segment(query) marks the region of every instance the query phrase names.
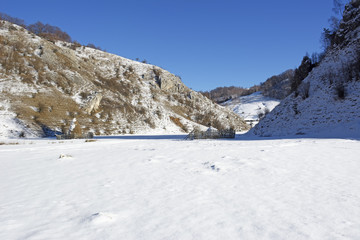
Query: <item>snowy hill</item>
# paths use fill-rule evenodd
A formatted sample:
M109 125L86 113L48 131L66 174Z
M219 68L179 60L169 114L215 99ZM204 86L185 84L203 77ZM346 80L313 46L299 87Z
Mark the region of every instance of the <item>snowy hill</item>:
M137 62L112 54L77 44L58 41L52 42L38 36L21 27L5 21L0 21L0 137L39 136L66 131L72 119L76 118L83 132L93 132L98 135L108 135L126 133L164 133L187 132L197 127L207 126L210 122L214 127L234 127L238 129L247 129L248 127L237 115L225 108L213 103L201 94L190 89L182 83L181 79L165 70L153 65Z
M346 8L340 28L335 37L335 43L323 59L318 67L315 67L299 86L298 91L293 93L286 98L254 128L248 133L263 136L313 135L330 136L360 136L360 36L360 1L352 1Z
M227 101L221 104L221 105L226 107L230 109L240 116L246 121L254 121L255 125L259 119L259 115L264 114L273 110L280 102L280 100L263 96L261 92L257 92L247 96L243 96L233 99Z

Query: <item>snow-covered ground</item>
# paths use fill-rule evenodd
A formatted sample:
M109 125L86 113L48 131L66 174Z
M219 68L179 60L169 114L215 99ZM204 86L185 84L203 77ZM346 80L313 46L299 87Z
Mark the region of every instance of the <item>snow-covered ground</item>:
M225 106L233 111L247 121L251 120L253 121L259 119L259 113L265 113L266 109L272 111L280 102L280 100L267 97L265 97L259 92L252 93L253 94L232 99L220 105Z
M79 140L58 141L49 139L17 140L4 140L0 146L0 239L232 239L360 239L360 141L348 139L273 139L239 136L234 140L212 140L182 141L183 136L135 136L99 138L94 142Z

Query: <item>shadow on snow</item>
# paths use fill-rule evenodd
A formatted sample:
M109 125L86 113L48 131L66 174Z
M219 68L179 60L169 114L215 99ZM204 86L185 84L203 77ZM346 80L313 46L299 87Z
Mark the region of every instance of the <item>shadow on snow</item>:
M180 135L128 135L110 136L94 136L94 139L119 139L138 140L183 140L187 135L183 134L185 135L178 134Z
M316 135L308 134L304 135L282 136L276 136L264 137L247 134L236 134L235 138L231 139L232 138L207 139L185 140L186 134L175 134L173 135L130 135L108 136L95 136L94 139L112 139L135 140L173 140L196 141L262 141L275 140L298 139L337 139L356 140L360 140L360 136L355 135L353 136L342 136L320 135L322 134Z

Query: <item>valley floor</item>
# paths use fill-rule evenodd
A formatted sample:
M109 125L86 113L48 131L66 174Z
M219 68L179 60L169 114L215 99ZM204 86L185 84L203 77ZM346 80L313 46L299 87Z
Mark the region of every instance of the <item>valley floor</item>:
M99 138L94 142L79 140L60 141L48 139L24 140L5 140L6 145L0 145L0 239L207 239L360 239L360 141L347 139L247 139L238 135L237 140L208 140L182 141L183 136L165 136L153 137L130 136L126 137Z

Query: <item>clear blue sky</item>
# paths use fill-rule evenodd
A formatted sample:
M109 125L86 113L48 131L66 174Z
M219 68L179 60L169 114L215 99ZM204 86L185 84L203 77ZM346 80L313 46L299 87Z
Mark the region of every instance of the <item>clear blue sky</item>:
M117 1L47 0L17 1L3 0L0 6L0 11L25 20L27 24L39 21L60 27L74 39L83 44L92 43L101 47L109 52L132 59L139 58L164 68L175 74L180 75L185 84L195 90L208 90L221 86L238 86L247 87L264 82L267 78L291 68L297 67L306 53L321 51L320 36L323 28L328 26L328 19L332 14L332 0L303 0L299 1L279 0L270 1L266 0L247 1L235 0L121 0Z

